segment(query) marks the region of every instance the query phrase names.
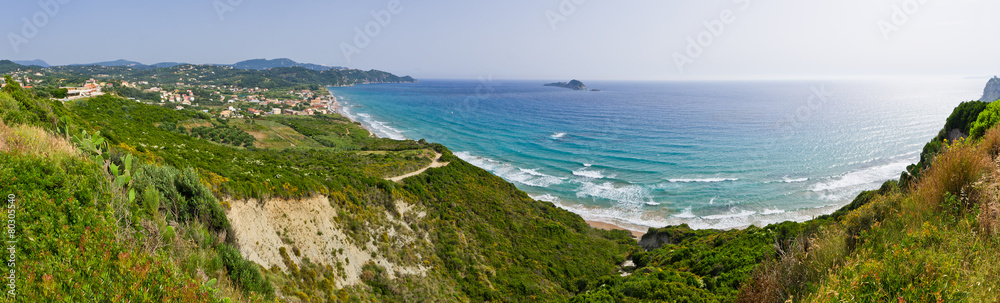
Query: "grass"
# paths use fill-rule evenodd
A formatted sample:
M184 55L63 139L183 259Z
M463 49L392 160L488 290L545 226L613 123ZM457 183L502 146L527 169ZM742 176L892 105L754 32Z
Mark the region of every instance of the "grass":
M282 124L272 121L257 119L253 120L239 119L231 119L229 124L247 132L254 136L257 140L254 145L256 148L267 148L280 149L294 147L321 148L323 145L310 138L303 135L291 128Z
M50 136L43 128L36 126L18 125L11 127L0 121L0 151L13 154L39 156L52 160L57 160L78 157L79 153L67 139L62 137Z
M338 116L290 117L227 121L259 137L261 146L246 148L217 144L160 126L164 123L188 127L217 120L197 112L176 111L106 96L77 101L69 107L41 101L10 85L0 95L0 174L14 177L0 188L21 197L25 230L21 233L26 297L35 301L220 301L225 297L254 302L270 297L289 302L322 301L476 301L671 302L902 301L997 302L1000 298L1000 240L997 236L1000 198L1000 130L991 129L978 141L937 141L927 147L920 166L876 191L865 192L838 212L809 221L727 231L693 230L683 226L652 229L649 236L664 240L647 252L639 248L627 232L594 230L575 214L532 199L506 181L461 160L441 145L373 138L355 124ZM396 265L427 267L426 276L396 274L374 263L364 264L360 285L344 286L344 265L363 260L296 260L290 272L263 269L241 257L230 241L224 199L269 196L292 198L326 194L337 213L335 221L351 243L376 247L377 254ZM435 151L450 165L395 183L381 179L423 167ZM64 135L100 131L107 144L77 148ZM126 153L139 158L134 173L113 173L109 163L122 168ZM396 206L400 201L426 212L426 216L400 216ZM969 107L950 122L965 128L976 109ZM626 257L636 262L626 278L617 273ZM415 240L411 245L388 236L389 228ZM283 254L300 255L292 242ZM133 181L114 182L127 174ZM73 140L80 147L91 140Z
M131 241L121 241L119 229L107 208L117 197L108 191L111 186L98 165L87 160L68 148L52 150L46 154L28 154L34 147L62 140L32 127L10 127L0 126L8 150L0 154L0 175L11 177L0 185L0 192L14 194L17 200L17 216L18 228L17 241L18 299L24 302L63 301L112 301L214 302L218 300L211 291L181 271L164 255L143 253L140 248L141 238ZM8 144L12 132L22 144Z
M931 163L908 187L889 190L876 194L863 205L847 213L818 232L798 239L793 249L779 254L757 269L753 277L740 295L740 302L782 302L787 300L814 302L997 302L1000 298L1000 264L994 261L1000 258L1000 239L996 235L998 190L1000 186L1000 169L997 165L997 152L1000 141L1000 129L995 128L988 131L981 141L955 141L943 146Z

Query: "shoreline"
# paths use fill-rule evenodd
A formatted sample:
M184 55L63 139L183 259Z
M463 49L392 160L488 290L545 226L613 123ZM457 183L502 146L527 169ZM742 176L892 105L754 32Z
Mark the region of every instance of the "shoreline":
M592 227L595 228L607 230L622 230L630 232L637 242L646 233L626 228L612 223L584 219L587 224ZM375 137L380 137L372 131L365 123L355 119L350 115L346 113L346 108L339 102L337 97L331 89L328 86L327 89L333 99L331 106L331 110L349 119L354 122L359 123L364 128L369 131L370 134ZM573 213L579 216L581 214Z
M851 202L847 200L843 205L829 204L809 209L800 209L771 213L756 211L748 215L737 214L732 217L720 218L711 218L695 217L688 220L680 220L689 222L666 222L666 226L676 226L682 224L688 224L693 229L708 229L725 230L744 229L750 226L764 226L771 224L789 221L796 222L803 222L813 219L817 216L831 213ZM595 218L567 207L560 206L557 202L556 206L580 216L591 227L607 230L626 230L637 240L647 233L649 226L621 222L613 223L609 221L629 220L613 218ZM330 108L337 113L360 125L369 132L370 136L378 138L387 138L374 131L373 125L369 125L359 117L349 111L335 94L331 87L326 87L333 99ZM733 224L719 224L729 220L740 221ZM779 221L768 222L775 219ZM763 216L768 218L760 218ZM636 229L645 228L642 230Z
M359 121L359 119L355 119L352 115L348 114L345 106L339 102L337 97L334 93L330 88L331 87L326 87L332 98L333 99L330 108L331 111L349 119L351 121L357 123L364 129L368 132L370 137L381 138L367 125L363 122Z
M630 232L637 241L641 239L645 232L642 232L629 229L610 223L598 221L584 220L587 224L594 228L606 230L622 230Z

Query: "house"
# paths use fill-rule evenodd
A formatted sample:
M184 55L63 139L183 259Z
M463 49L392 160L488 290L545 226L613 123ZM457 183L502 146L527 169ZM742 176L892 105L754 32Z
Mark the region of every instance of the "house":
M232 116L232 111L228 110L224 110L220 112L220 116L228 118Z
M272 108L272 114L276 115L280 115L282 111L281 110L280 108Z
M320 108L327 107L328 103L325 101L321 99L314 99L310 101L310 103L311 107L318 108Z

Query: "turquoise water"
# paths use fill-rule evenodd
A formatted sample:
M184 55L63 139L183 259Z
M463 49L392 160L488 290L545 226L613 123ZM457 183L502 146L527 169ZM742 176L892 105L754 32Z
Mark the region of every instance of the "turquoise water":
M463 159L509 181L537 199L553 202L588 219L612 223L636 230L685 223L697 228L726 228L773 223L788 220L807 220L845 205L861 191L877 188L885 180L897 178L907 165L917 162L922 145L934 137L953 108L961 102L979 98L984 80L927 81L726 82L584 82L602 91L577 91L540 85L546 81L513 81L491 80L468 81L428 80L413 84L385 84L330 88L344 106L344 114L360 122L381 137L419 139L442 143Z

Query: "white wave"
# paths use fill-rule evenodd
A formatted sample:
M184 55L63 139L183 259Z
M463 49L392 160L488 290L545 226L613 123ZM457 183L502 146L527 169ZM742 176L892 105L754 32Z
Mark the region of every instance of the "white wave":
M800 209L795 211L763 208L758 211L742 209L732 209L726 213L703 216L695 215L689 207L679 213L669 214L653 211L641 204L619 204L609 208L589 206L569 203L554 199L556 206L573 212L590 221L598 221L614 224L630 230L644 232L651 227L657 228L667 226L686 224L695 229L723 229L744 228L752 225L762 227L770 224L788 221L795 221L799 222L809 220L817 216L830 213L839 207L835 205L828 205L821 207Z
M710 199L709 204L709 205L713 205L716 198L717 197L714 197Z
M657 202L653 202L649 201L651 202L646 202L644 203L648 206L658 206L662 204Z
M854 191L858 190L869 189L874 186L877 186L886 180L892 179L898 177L913 160L907 160L868 168L851 172L838 177L831 178L830 181L819 183L810 187L810 191L820 193L828 199L841 199L851 195Z
M560 132L550 135L550 139L557 140L562 138L567 134L563 132Z
M561 202L553 202L556 206L577 214L589 221L597 221L616 225L632 231L645 232L651 227L660 227L675 224L659 215L648 212L642 209L642 205L636 206L626 206L620 205L608 208L597 207L566 203Z
M560 201L559 198L553 195L549 194L543 194L541 195L529 195L532 199L540 201L544 201L549 202L556 203Z
M797 178L793 179L788 177L789 176L784 176L782 182L787 183L796 183L805 182L809 180L809 178Z
M583 163L584 167L590 167L594 164L587 163Z
M455 152L454 154L463 160L478 167L482 168L508 181L536 187L546 187L554 185L562 184L564 179L538 172L537 169L530 169L520 168L510 164L487 158L474 156L467 152Z
M692 210L689 206L688 208L684 209L681 213L672 215L673 217L685 219L692 219L697 217L697 216L693 214Z
M534 176L541 176L543 177L548 176L548 175L541 173L538 172L537 169L531 169L519 168L520 171L528 174Z
M581 182L581 186L576 193L577 198L588 198L588 197L605 199L632 205L641 205L652 199L649 189L643 186L631 184L627 185L616 185L610 182L598 184L589 182Z
M775 209L766 209L766 208L760 213L763 215L769 215L785 213L786 212L785 210Z
M401 131L388 125L386 122L379 121L375 119L370 115L365 113L358 113L357 116L363 124L367 125L369 129L379 137L392 139L397 140L406 140L407 138L403 135Z
M614 175L605 176L602 171L589 170L585 169L581 169L572 172L573 175L583 177L594 179L611 178L615 177L614 176Z
M742 211L735 213L720 214L716 215L702 216L701 219L716 220L730 219L737 218L748 217L757 214L757 212L753 211L746 210L742 210Z
M712 183L732 181L738 181L738 178L711 178L693 179L689 179L681 178L679 179L668 179L669 182L676 183Z

